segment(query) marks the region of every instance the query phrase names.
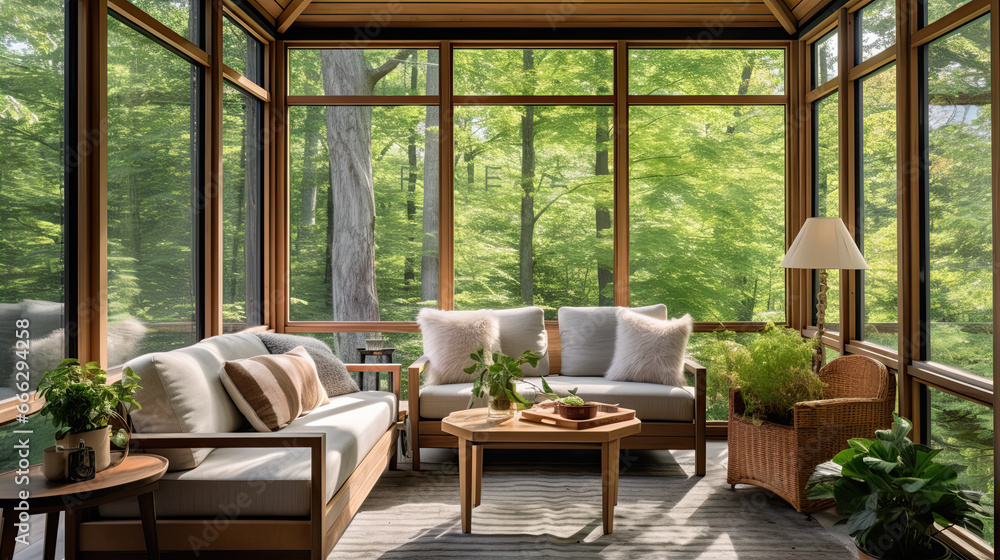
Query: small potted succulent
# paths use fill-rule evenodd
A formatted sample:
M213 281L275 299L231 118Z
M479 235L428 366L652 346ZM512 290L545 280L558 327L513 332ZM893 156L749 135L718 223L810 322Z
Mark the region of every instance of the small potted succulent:
M101 471L110 465L110 423L113 418L124 421L129 406L141 407L134 397L136 391L141 389L139 376L130 368L124 368L121 379L111 384L107 384L107 374L96 361L82 365L77 359L65 359L54 369L44 373L38 387L38 397L46 400L39 413L50 417L57 430L56 443L66 448L76 448L80 440L95 451L95 471ZM127 433L123 428L113 435L116 445L123 446L127 440Z
M809 481L810 499L834 498L842 515L847 515L847 528L858 549L860 560L945 560L953 556L947 547L933 536L950 525L959 525L982 537L984 518L992 517L992 510L981 505L981 493L962 488L957 482L958 467L934 462L940 450L914 443L906 437L912 427L910 421L895 414L892 429L875 431L875 440L853 439L848 442L850 447L837 454L832 461L818 465Z
M556 411L561 417L571 420L588 420L596 417L598 411L599 405L595 403L586 401L582 398L576 395L576 389L570 391L570 395L559 400L556 405Z

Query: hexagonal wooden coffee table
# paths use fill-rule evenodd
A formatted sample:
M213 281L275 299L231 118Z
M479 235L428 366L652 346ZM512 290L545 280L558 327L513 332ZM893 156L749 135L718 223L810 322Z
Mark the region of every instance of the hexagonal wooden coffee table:
M617 500L620 442L621 438L640 433L641 421L634 419L587 429L570 429L518 419L510 420L499 424L487 421L487 409L481 408L454 412L442 421L442 431L458 437L462 527L463 533L471 533L471 510L481 503L483 448L506 449L602 449L602 505L604 534L611 534L613 530L613 513Z

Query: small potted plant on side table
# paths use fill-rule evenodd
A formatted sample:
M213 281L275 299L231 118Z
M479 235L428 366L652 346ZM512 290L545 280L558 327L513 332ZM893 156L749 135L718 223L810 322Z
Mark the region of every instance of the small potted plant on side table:
M851 439L849 448L842 451L831 461L818 465L809 482L809 497L813 499L835 499L840 512L849 516L846 521L848 530L858 548L860 560L942 560L954 557L949 549L940 541L934 538L935 534L952 525L963 526L979 536L983 533L983 517L992 517L992 512L980 504L982 493L961 488L958 484L956 467L935 462L934 458L940 451L912 442L906 437L912 427L909 421L894 414L894 422L891 430L877 430L874 439Z
M136 391L141 389L139 376L130 368L125 368L121 379L111 384L107 384L107 374L96 361L82 365L77 359L65 359L55 369L45 372L38 386L38 397L46 400L40 411L42 415L49 416L57 430L56 443L66 448L76 448L80 440L95 451L95 470L100 471L110 466L110 421L114 418L124 421L129 406L141 407L134 397ZM115 435L116 445L124 445L128 434L121 428Z

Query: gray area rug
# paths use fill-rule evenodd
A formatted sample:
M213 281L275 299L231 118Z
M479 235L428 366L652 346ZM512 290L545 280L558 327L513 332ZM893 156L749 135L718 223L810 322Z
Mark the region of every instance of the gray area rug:
M586 452L561 453L551 461L533 457L530 463L515 455L493 455L487 450L481 505L473 510L471 535L461 534L457 466L453 464L427 464L421 472L399 471L383 475L329 558L334 559L542 558L677 559L770 559L849 560L853 556L817 522L758 488L741 486L734 492L725 482L725 469L710 461L707 477L689 476L694 465L678 465L665 453L626 452L622 458L619 496L613 535L602 535L599 455Z

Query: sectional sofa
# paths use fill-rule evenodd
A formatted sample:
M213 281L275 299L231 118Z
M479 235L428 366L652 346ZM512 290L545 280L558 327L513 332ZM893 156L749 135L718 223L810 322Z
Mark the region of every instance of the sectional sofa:
M225 362L269 354L268 349L255 334L239 333L213 337L179 350L142 356L126 363L140 375L144 389L136 396L144 408L132 414L135 425L134 446L169 458L171 465L155 493L158 539L164 555L183 553L184 557L251 559L258 558L325 559L382 473L394 464L397 439L399 365L348 365L354 371L393 370L391 391L361 391L337 396L276 432L253 432L219 378ZM67 549L79 546L79 558L105 559L143 557L144 543L135 499L100 506L95 516L83 519L67 530Z
M436 313L490 313L498 321L501 351L511 357L529 349L545 356L536 368L526 367L525 380L532 383L519 385L521 394L530 395L543 376L554 391L564 396L571 388L578 388L578 395L587 400L618 404L635 410L643 425L640 433L622 440L621 449L690 449L695 451L697 475L705 475L706 369L692 360L685 358L682 367L692 383L682 385L610 380L606 375L615 354L619 307L563 307L558 310L558 322L544 321L544 310L535 306L516 310ZM441 420L452 412L468 408L472 400L472 382L431 384L422 381L432 377L434 341L428 339L428 326L422 325L424 332L424 354L408 367L408 421L414 471L420 469L420 448L456 448L457 439L441 430ZM667 320L667 308L661 304L630 310L660 320ZM643 350L654 354L654 348L638 350L640 361Z

